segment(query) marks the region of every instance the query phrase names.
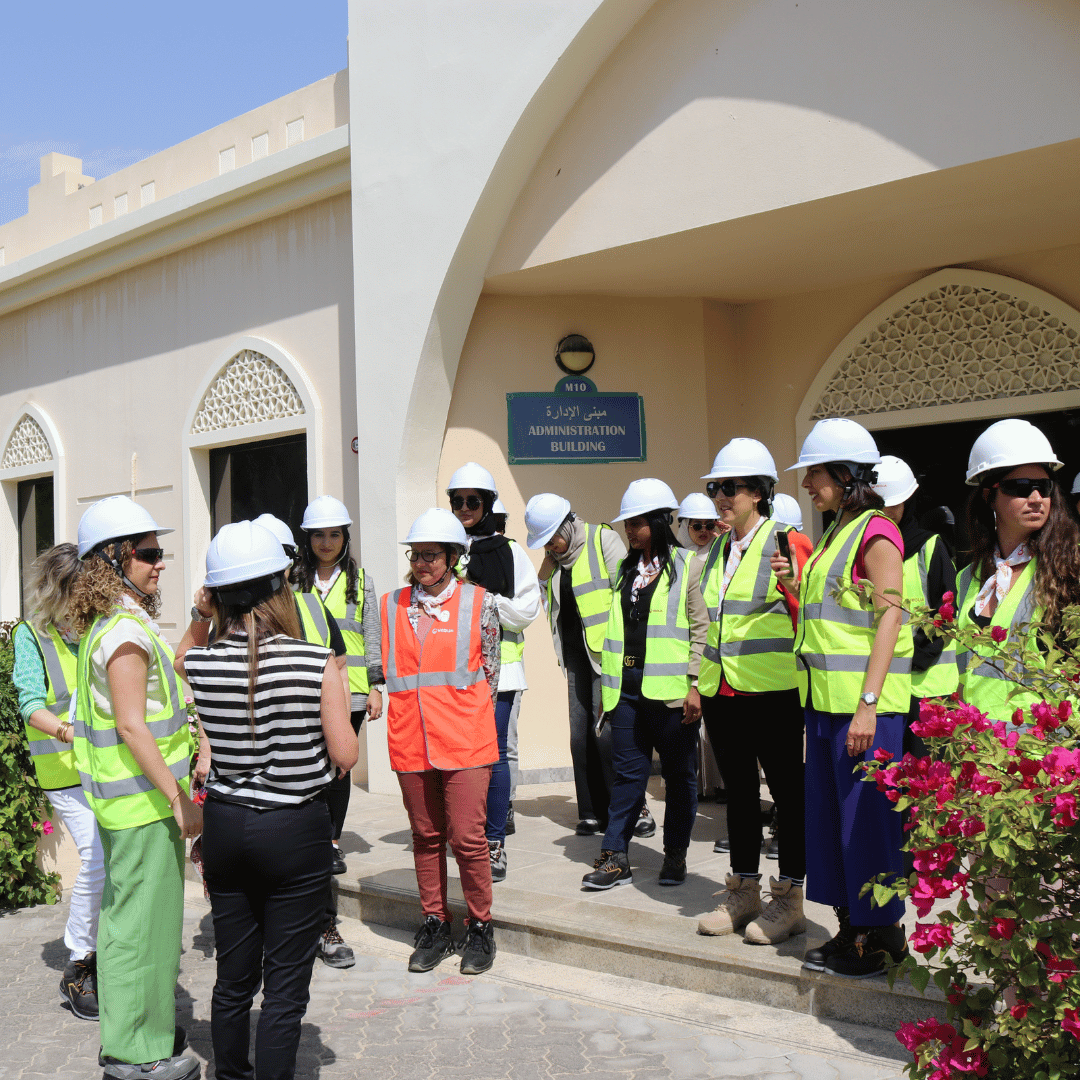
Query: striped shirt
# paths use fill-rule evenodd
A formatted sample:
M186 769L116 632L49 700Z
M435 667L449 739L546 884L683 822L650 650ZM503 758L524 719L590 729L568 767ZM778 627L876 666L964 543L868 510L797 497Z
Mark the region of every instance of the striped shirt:
M265 640L261 648L254 704L254 737L249 716L247 638L242 634L232 634L205 647L192 647L184 656L185 671L204 730L212 748L211 768L206 786L208 794L221 800L261 809L300 804L322 791L334 776L321 725L321 692L324 668L332 654L328 649L279 635Z

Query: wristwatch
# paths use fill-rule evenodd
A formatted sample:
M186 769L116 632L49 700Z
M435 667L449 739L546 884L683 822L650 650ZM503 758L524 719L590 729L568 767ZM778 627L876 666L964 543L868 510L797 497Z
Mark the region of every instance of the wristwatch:
M198 608L193 605L190 612L191 621L195 623L206 623L212 621L212 616L206 616L202 615Z
M878 701L878 696L871 692L867 692L860 695L860 700L868 706L874 706Z

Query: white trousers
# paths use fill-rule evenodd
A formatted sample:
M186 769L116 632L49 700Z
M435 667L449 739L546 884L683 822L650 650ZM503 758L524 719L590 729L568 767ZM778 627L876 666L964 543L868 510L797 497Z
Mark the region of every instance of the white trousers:
M72 960L81 959L96 949L99 916L105 876L104 857L96 819L80 786L47 791L47 795L57 815L74 840L82 864L70 895L70 907L64 939Z

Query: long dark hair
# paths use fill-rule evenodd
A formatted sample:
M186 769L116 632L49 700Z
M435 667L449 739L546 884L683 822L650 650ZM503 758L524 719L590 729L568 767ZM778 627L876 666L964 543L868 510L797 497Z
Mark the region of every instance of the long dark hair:
M671 528L671 513L665 510L655 510L642 515L650 526L652 556L658 558L661 574L667 574L669 585L674 582L675 576L674 559L671 550L682 547ZM616 588L620 590L629 576L635 575L640 553L631 547L620 565Z
M859 475L853 476L847 465L840 463L827 463L826 469L834 481L844 487L844 494L837 514L837 518L847 513L857 516L869 510L883 510L884 504L883 497L873 490L870 479L863 473L863 469L859 469Z
M311 532L304 530L302 543L299 548L299 563L296 573L296 580L301 592L313 592L319 562L312 549ZM359 603L357 592L359 567L350 550L350 532L348 526L341 526L343 538L342 550L337 561L346 576L346 600L350 603Z
M1064 607L1080 602L1080 530L1071 513L1059 484L1054 480L1050 498L1050 511L1046 523L1025 542L1037 561L1034 586L1036 603L1044 609L1044 620L1053 633L1059 629ZM966 521L971 544L970 561L981 585L995 572L994 553L997 544L996 521L992 507L994 486L1010 471L1011 467L989 471L980 478L979 486L971 492L966 505Z

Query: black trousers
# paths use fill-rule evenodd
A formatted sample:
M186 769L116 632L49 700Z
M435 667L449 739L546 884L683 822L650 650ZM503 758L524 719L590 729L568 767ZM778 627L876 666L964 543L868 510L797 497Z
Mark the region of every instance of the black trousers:
M598 739L594 730L601 703L601 681L586 657L573 658L566 663L569 703L570 743L579 819L595 818L605 830L608 822L610 799L615 777L612 753L611 726L606 724Z
M211 900L217 952L217 978L212 997L211 1030L218 1080L290 1080L293 1076L317 943L321 936L330 885L332 852L326 802L319 798L299 806L261 811L209 798L205 803L203 845L205 879ZM264 997L257 1029L254 1069L250 1061L249 1013L261 979Z
M804 717L797 689L739 696L702 697L703 719L727 792L727 815L732 873L757 874L763 835L760 811L759 760L774 802L779 846L779 874L798 880L805 877L805 825L803 737Z
M332 780L326 791L326 800L329 810L332 827L332 838L335 842L340 839L350 800L352 783L350 774ZM354 732L358 735L363 721L366 715L366 710L359 710L351 713L351 721Z

